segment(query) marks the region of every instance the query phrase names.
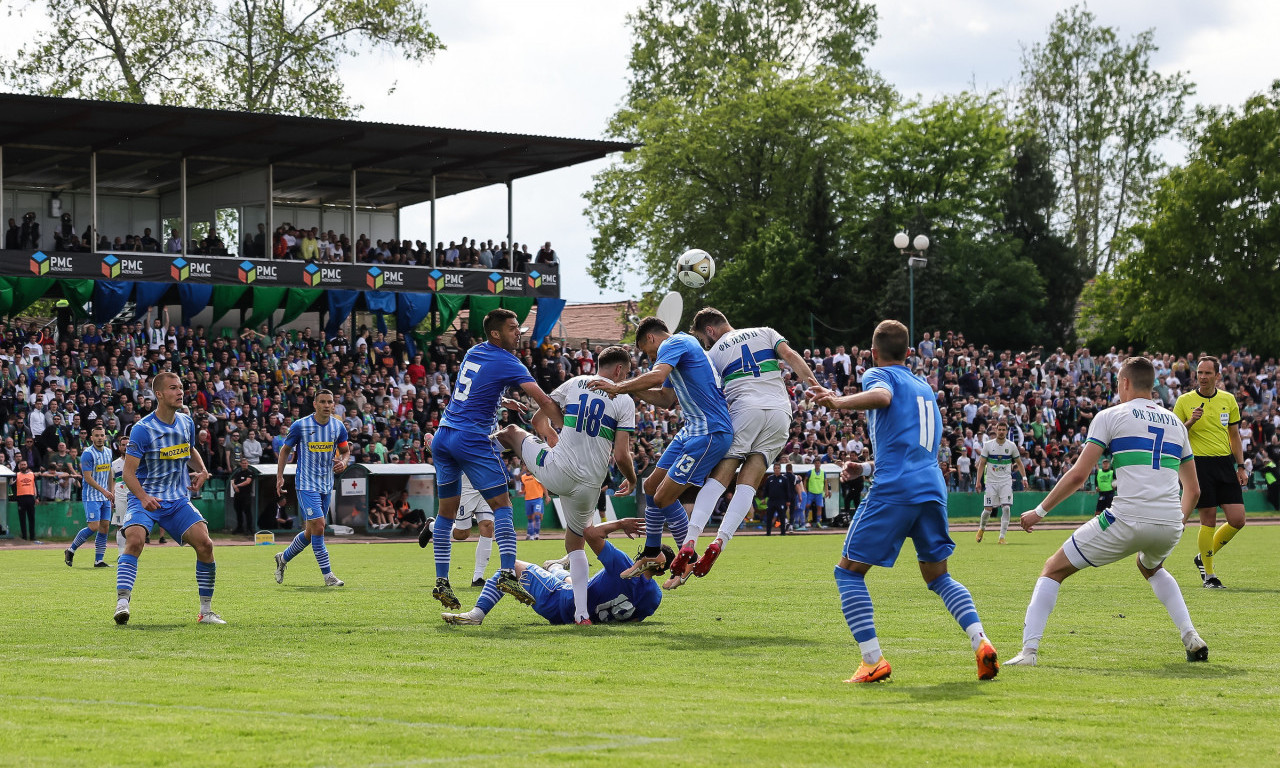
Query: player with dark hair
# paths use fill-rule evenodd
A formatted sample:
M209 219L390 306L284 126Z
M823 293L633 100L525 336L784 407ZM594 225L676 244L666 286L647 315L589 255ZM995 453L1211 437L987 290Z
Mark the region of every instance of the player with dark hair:
M91 431L91 445L85 448L81 456L81 469L84 481L83 502L86 518L86 527L80 530L70 546L63 552L66 566L72 566L75 551L95 533L95 568L109 567L104 559L110 522L112 514L112 501L114 497L114 485L111 467L112 461L111 449L107 446L105 428L100 423L94 425Z

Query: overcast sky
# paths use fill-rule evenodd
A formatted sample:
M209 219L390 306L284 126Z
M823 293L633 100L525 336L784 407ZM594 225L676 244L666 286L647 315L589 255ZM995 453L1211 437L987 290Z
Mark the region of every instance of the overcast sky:
M424 65L405 64L385 54L371 54L343 64L349 94L366 107L361 117L377 121L601 139L608 120L624 95L630 39L624 17L640 3L633 0L546 0L534 3L511 0L455 0L428 5L432 27L449 48ZM1042 40L1055 13L1073 3L1050 0L899 0L879 5L879 37L868 62L903 94L928 97L973 88L994 90L1016 82L1022 46ZM1280 4L1253 0L1116 0L1092 6L1101 23L1118 27L1124 37L1154 26L1159 48L1154 62L1161 72L1186 71L1197 86L1196 102L1236 106L1280 76L1280 52L1270 34L1280 28ZM608 159L514 182L515 239L535 247L550 239L562 260L562 295L572 301L615 300L624 295L597 289L584 273L592 233L583 212L592 174L607 165ZM496 187L438 201L437 239L506 238L506 187ZM0 40L0 50L9 56L40 16L30 10L0 23L12 26ZM430 228L427 204L404 210L402 232L409 237L426 239ZM21 0L0 0L6 9Z

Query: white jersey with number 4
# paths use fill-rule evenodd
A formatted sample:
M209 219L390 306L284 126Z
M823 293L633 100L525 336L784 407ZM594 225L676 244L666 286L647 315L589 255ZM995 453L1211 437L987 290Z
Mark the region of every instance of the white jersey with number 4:
M1011 440L1006 439L1003 444L993 439L985 442L981 454L985 461L983 482L989 484L1003 484L1012 482L1013 462L1019 460L1020 452L1015 443Z
M1110 450L1116 475L1117 495L1110 508L1116 517L1124 520L1182 525L1178 471L1183 463L1193 458L1184 425L1172 412L1148 399L1140 398L1105 409L1096 416L1089 426L1088 442Z
M792 412L776 348L787 340L770 327L735 329L720 339L709 353L713 368L721 380L724 394L733 419L750 410L780 410Z
M553 391L550 396L561 408L564 414L564 425L554 450L556 464L563 470L588 483L601 483L607 474L612 459L614 438L618 430L635 431L635 406L631 396L621 395L611 398L601 392L590 389L587 384L594 380L608 380L598 375L582 375L570 379Z

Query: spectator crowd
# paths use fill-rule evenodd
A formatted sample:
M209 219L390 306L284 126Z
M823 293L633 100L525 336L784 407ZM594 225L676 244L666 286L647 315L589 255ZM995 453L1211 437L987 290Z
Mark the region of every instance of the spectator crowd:
M150 321L49 329L36 324L0 326L0 463L16 471L23 463L37 474L41 500L77 500L81 491L79 460L93 424L103 423L111 447L119 435L156 406L151 383L160 371L175 371L186 385L186 400L197 426L197 449L215 477L229 478L242 464L274 463L291 422L311 412L314 392L323 387L334 391L338 415L352 436L353 463L431 462L431 440L448 401L463 353L475 342L464 327L411 357L402 339L362 327L353 338L343 329L330 339L310 330L268 333L266 327L220 334L170 323L167 313ZM1129 351L995 350L951 333L926 333L907 363L934 387L944 420L942 468L952 491L972 491L979 452L999 421L1008 423L1034 489L1048 489L1079 456L1093 416L1114 401L1117 370ZM1263 470L1280 455L1276 360L1238 349L1221 355L1222 387L1238 399L1242 416L1240 431L1250 469ZM804 464L873 459L865 416L855 412L830 412L806 399L804 385L786 370L785 378L794 411L790 436L779 461ZM517 352L543 390L549 391L574 375L595 373L595 362L604 345L563 346L549 339L536 348L527 344ZM821 384L848 393L856 392L872 363L869 349L840 347L802 352ZM633 452L638 475L649 474L680 425L679 413L639 402ZM1152 355L1158 373L1157 396L1167 405L1194 386L1195 353ZM501 411L501 425L523 418L518 413ZM400 524L385 510L379 525ZM845 488L846 506L858 488ZM512 460L512 482L520 471Z

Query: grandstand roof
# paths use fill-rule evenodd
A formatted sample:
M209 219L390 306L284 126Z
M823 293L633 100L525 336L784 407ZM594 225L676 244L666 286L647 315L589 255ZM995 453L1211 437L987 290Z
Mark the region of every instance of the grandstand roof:
M634 147L629 143L328 119L9 94L0 94L0 131L5 185L70 190L89 187L89 152L98 152L98 190L103 193L152 195L173 191L179 186L179 159L188 158L188 187L273 164L276 202L350 204L350 170L358 171L358 204L396 209L431 199L431 177L435 175L437 199L596 159Z

